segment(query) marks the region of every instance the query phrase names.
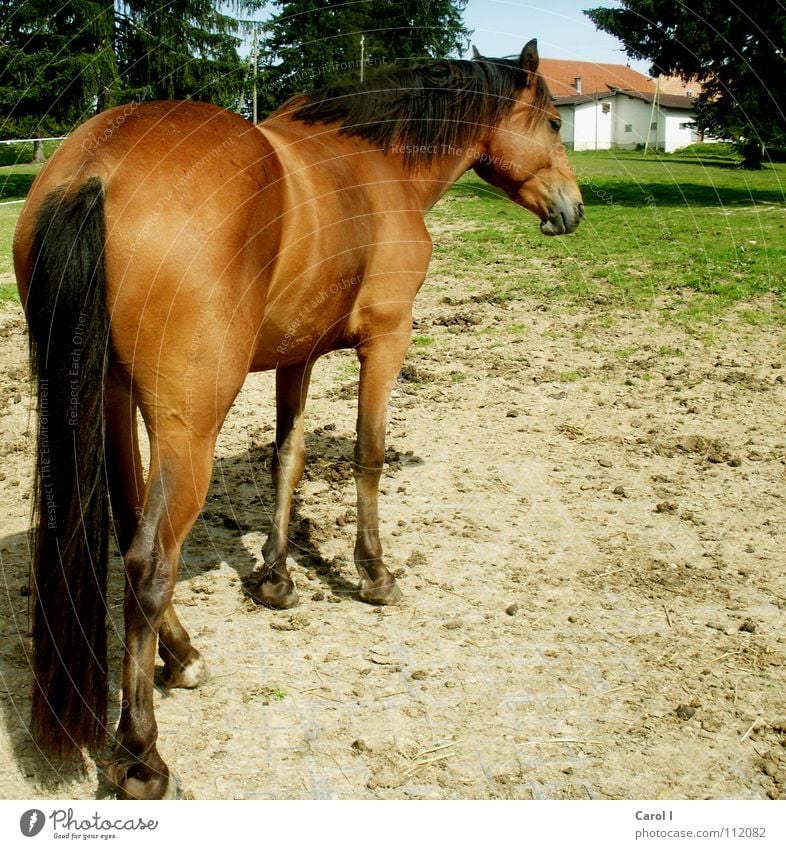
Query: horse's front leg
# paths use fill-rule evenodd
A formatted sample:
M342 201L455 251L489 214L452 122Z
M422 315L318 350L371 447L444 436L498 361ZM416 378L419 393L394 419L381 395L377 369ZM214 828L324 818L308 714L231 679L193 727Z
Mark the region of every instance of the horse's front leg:
M288 533L293 495L305 467L304 410L313 362L309 362L276 370L276 397L277 415L276 438L272 466L272 474L275 491L275 509L270 531L263 547L264 570L258 580L247 585L248 592L258 601L272 608L290 608L298 604L298 596L286 564L288 553Z
M357 352L361 367L358 404L357 435L354 460L354 473L357 491L357 535L354 554L355 565L360 576L359 595L362 600L374 604L397 604L401 599L401 593L393 576L383 562L379 530L378 503L379 483L384 463L387 408L391 392L405 358L411 335L411 316L407 313L392 332L377 333L358 347Z

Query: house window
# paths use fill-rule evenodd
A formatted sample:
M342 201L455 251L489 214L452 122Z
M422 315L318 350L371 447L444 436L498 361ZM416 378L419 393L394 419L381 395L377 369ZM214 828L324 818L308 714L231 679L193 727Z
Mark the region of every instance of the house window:
M602 113L607 115L610 111L610 104L608 103L602 103Z
M624 132L629 133L631 133L633 129L632 124L626 124L624 128Z
M680 129L684 130L688 130L693 128L694 126L693 122L689 123L683 122L679 124Z
M650 124L650 130L657 130L657 124L658 123L654 122Z

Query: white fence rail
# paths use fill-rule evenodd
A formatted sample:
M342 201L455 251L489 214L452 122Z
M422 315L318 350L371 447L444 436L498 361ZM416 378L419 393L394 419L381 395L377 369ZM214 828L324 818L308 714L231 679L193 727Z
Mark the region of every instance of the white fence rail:
M0 140L0 144L9 144L32 143L39 141L43 142L50 141L61 141L66 139L68 137L44 137L42 138L18 139L12 139Z

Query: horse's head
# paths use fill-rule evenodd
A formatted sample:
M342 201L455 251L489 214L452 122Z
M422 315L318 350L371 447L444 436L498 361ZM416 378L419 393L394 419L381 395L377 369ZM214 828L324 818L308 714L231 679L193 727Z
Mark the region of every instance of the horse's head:
M513 69L518 78L516 102L487 136L474 169L487 182L502 189L514 201L537 215L541 221L541 232L546 235L561 235L575 230L584 214L582 198L560 138L561 121L544 80L537 72L539 61L536 41L532 40L523 49L517 63L484 59L475 51L475 61L518 65Z

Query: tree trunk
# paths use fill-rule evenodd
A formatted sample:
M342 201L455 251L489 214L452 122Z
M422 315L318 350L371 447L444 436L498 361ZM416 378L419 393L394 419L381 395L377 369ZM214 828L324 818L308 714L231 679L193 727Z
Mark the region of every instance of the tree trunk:
M760 170L762 167L762 145L755 141L749 140L742 143L740 147L740 151L744 157L740 167L750 170Z
M32 164L43 164L45 161L44 149L44 145L42 140L36 140L33 142L34 146Z

